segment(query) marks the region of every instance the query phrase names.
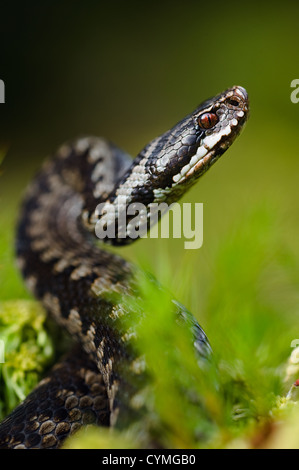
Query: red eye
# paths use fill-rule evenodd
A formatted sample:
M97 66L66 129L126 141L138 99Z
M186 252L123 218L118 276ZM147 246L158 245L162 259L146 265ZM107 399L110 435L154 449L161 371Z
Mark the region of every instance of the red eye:
M217 115L214 113L205 113L198 117L198 123L201 127L205 129L209 129L216 125L216 124L218 121L219 120Z

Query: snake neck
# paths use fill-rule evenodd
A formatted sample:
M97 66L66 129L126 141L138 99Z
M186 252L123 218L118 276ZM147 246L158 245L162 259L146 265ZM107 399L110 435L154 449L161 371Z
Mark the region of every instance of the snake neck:
M88 230L94 232L97 237L111 244L118 245L127 244L143 236L157 220L157 212L160 217L173 202L178 201L189 189L220 157L229 147L240 132L248 116L248 99L246 91L241 87L234 87L205 102L164 134L151 141L138 155L131 165L118 180L115 186L109 194L105 192L93 207L86 205L83 212L83 221Z

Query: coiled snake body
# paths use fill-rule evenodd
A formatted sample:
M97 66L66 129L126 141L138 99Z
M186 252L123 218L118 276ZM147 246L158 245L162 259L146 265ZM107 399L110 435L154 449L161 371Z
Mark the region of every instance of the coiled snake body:
M143 203L148 213L154 202L174 203L224 153L239 133L248 116L248 97L243 87L234 87L205 102L166 133L150 142L133 161L123 152L105 140L96 138L83 138L62 146L54 158L47 162L29 187L24 199L17 231L17 260L27 285L48 311L81 345L84 352L72 351L54 370L0 426L0 448L26 448L59 447L67 435L73 432L83 424L91 422L124 428L139 417L141 411L134 408L133 398L139 383L135 376L140 374L140 368L131 366L138 360L131 344L131 337L122 325L121 319L126 313L122 305L114 302L111 293L134 295L134 268L120 257L94 244L92 237L96 224L107 231L112 224L125 232L125 236L116 236L103 241L118 245L133 241L130 218L125 227L120 225L119 203L126 209L131 203ZM208 342L204 333L194 320L194 345L203 355L207 353Z

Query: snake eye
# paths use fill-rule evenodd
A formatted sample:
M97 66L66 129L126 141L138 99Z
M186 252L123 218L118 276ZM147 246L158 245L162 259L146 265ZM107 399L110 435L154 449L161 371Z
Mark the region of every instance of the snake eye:
M200 126L201 127L205 129L209 129L216 125L219 119L217 115L214 113L204 113L198 117L198 123Z

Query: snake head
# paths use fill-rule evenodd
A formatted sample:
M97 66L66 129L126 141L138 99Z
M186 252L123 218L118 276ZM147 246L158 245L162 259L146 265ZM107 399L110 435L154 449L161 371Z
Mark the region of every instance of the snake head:
M249 111L249 102L246 90L240 86L235 86L214 97L205 101L190 114L177 124L167 133L153 141L152 150L155 145L161 156L154 162L149 161L150 171L155 177L155 181L159 182L154 191L157 200L176 200L183 193L228 149L242 129L248 117Z

